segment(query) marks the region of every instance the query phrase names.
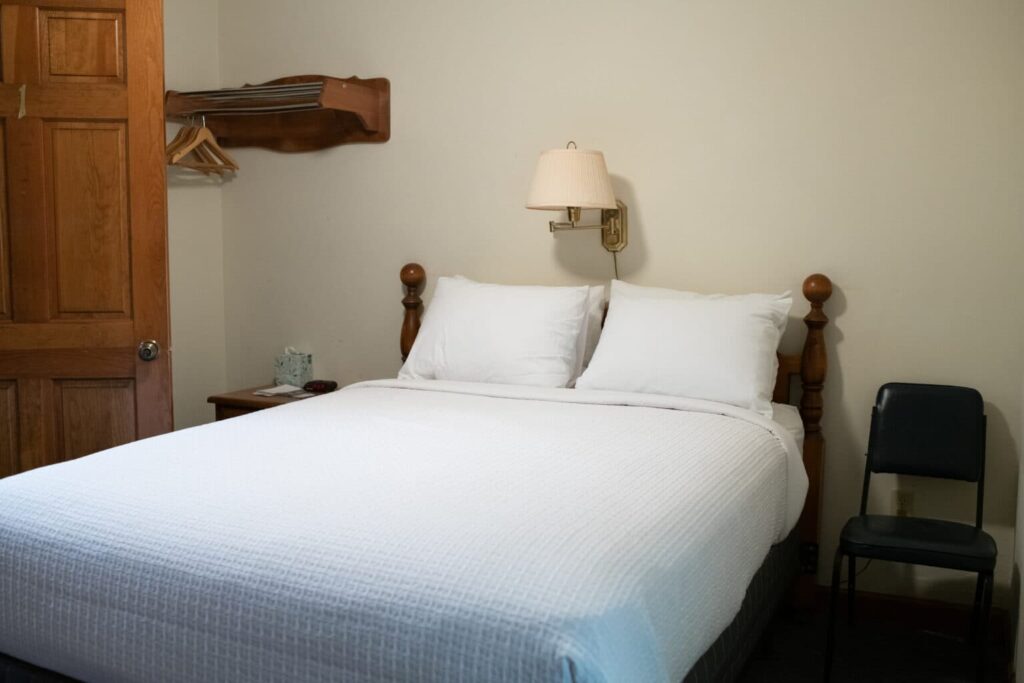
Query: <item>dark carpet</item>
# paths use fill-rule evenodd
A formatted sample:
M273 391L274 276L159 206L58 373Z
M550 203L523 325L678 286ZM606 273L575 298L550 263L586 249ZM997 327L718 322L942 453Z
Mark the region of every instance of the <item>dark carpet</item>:
M837 628L836 653L832 679L834 683L889 681L904 683L959 683L975 680L975 651L966 638L861 619L850 629L842 618ZM741 683L752 683L822 681L826 620L824 614L784 610L776 617L740 679ZM987 681L1007 681L1007 658L999 653L1005 648L993 644L989 649Z

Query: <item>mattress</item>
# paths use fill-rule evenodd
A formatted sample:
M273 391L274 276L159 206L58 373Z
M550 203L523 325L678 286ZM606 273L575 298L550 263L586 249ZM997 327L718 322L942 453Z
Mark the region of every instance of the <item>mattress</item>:
M772 403L773 414L772 419L791 434L797 446L798 451L802 453L803 449L805 433L802 419L798 407L787 404Z
M791 590L800 574L799 550L800 544L798 532L795 528L783 542L774 545L749 585L739 612L735 618L689 671L683 683L729 683L740 679L751 656L761 643L761 638L769 627L779 608L791 595Z
M749 583L773 544L783 539L796 522L807 485L794 435L776 421L722 404L641 395L432 382L365 383L334 394L125 446L0 481L0 652L84 680L208 681L334 680L357 681L679 681L738 613Z

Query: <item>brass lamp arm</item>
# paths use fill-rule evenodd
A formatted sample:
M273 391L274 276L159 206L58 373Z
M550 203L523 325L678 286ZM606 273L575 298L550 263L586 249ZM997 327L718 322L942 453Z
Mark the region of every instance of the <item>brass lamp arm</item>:
M579 225L573 222L569 222L563 221L559 222L553 221L549 221L550 232L577 230L604 229L610 227L608 224Z
M602 244L606 250L612 253L622 251L628 243L628 232L627 207L623 202L616 200L617 209L601 209L601 224L579 225L577 221L580 215L578 208L569 210L569 221L549 222L550 232L598 229L602 231Z

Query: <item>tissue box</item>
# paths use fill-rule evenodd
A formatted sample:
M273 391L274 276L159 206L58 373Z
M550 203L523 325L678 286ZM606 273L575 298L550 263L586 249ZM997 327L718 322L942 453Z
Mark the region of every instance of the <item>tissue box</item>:
M312 379L312 355L308 353L302 353L289 349L283 354L278 356L275 361L274 372L274 380L276 385L282 385L286 384L301 387Z

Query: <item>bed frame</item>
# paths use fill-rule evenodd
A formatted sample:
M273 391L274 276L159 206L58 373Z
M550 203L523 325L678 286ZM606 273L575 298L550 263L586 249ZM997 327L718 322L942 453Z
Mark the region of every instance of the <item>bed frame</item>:
M823 305L832 295L832 281L824 274L811 274L803 283L803 294L810 304L810 312L803 318L808 330L800 354L778 354L779 365L773 398L776 403L791 403L793 378L800 377L801 391L798 404L805 431L803 460L809 479L809 488L806 501L797 528L800 541L800 558L801 570L804 577L799 586L802 597L808 597L815 585L819 551L820 517L824 451L825 443L820 424L823 413L823 392L828 362L823 330L829 321L823 310ZM400 278L406 292L402 302L405 310L401 333L400 346L403 361L407 358L420 328L423 303L420 294L426 281L426 272L420 264L410 263L401 268Z

